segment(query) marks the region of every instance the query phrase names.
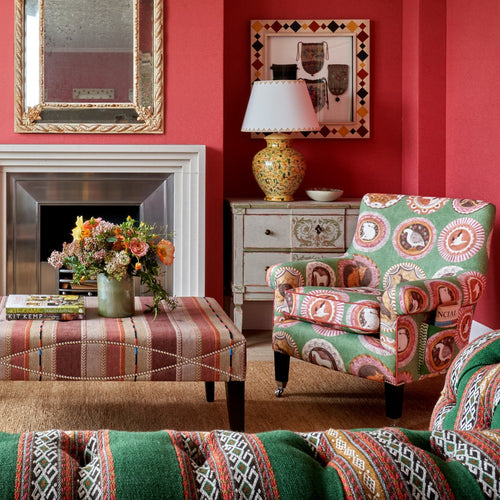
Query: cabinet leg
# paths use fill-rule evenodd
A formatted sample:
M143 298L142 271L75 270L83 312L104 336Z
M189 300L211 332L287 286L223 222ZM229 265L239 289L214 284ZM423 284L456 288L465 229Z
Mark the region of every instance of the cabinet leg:
M243 309L242 304L236 304L235 302L233 312L233 321L235 325L240 332L242 332L243 313Z

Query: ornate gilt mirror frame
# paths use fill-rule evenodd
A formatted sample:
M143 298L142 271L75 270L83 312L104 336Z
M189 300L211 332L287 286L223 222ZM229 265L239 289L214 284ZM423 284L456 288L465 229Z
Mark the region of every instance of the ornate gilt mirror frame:
M121 39L129 45L129 49L99 47L91 54L92 50L86 46L72 46L76 39L86 40L88 46L101 37L85 32L81 37L72 26L60 24L70 15L73 1L75 12L92 3L79 0L64 0L64 10L60 0L15 0L15 97L14 128L16 133L163 133L164 128L163 21L163 0L128 0L129 12L123 11L124 0L97 0L96 7L116 4L118 16L111 14L104 34L104 40L112 40L114 26L118 37L119 18L124 20L134 38L122 35ZM121 57L131 62L124 71L131 77L126 79L127 88L113 89L104 78L104 72L100 72L94 61L100 61L103 68L110 65L105 62L113 58L114 51L116 61ZM64 78L64 83L59 82L53 83L65 66L61 61L76 61L79 53L88 53L94 62L92 68L75 72L74 68ZM93 83L75 87L71 80L76 72L93 76L81 81ZM81 17L76 29L85 30L97 25ZM52 62L57 71L48 74L49 61L58 60L57 65ZM123 79L117 78L117 87L125 87ZM57 48L53 49L56 37L60 37ZM63 37L69 40L66 46Z

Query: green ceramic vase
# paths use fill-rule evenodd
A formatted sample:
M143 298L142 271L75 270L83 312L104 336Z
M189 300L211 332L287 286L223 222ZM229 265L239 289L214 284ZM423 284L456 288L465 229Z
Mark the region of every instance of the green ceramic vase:
M110 278L103 274L99 274L97 280L98 302L98 314L104 317L115 318L128 317L134 315L134 285L133 280L129 277L124 278L120 281Z

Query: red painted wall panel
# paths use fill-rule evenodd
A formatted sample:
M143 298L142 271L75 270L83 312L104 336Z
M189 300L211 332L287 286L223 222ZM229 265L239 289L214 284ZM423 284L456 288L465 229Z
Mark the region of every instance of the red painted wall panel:
M13 132L14 86L14 2L0 2L0 108L2 112L0 123L0 142L7 144L11 143L120 144L203 144L207 146L206 259L206 269L207 273L206 294L222 300L223 290L222 278L223 240L222 217L222 185L223 169L222 158L223 136L223 73L223 0L195 0L188 2L165 2L165 107L166 125L164 134L156 135L17 134Z
M400 191L401 187L401 1L363 0L347 3L318 0L314 2L267 0L259 0L251 2L225 2L225 57L224 80L225 84L224 143L224 192L226 196L263 196L252 175L251 164L254 154L265 146L263 139L251 139L249 134L240 131L250 92L250 19L359 19L367 18L371 20L371 119L372 135L370 139L350 139L346 140L330 139L321 140L301 139L294 141L294 147L304 154L308 167L305 178L297 193L297 197L305 197L305 187L322 186L343 188L346 196L360 196L368 191Z
M368 191L395 191L408 190L422 194L441 194L444 185L446 195L484 198L500 204L498 173L500 167L495 144L499 135L498 104L494 86L499 78L499 68L493 61L499 45L491 22L500 15L498 0L472 3L462 0L432 2L428 0L410 1L361 0L354 3L342 3L320 0L310 3L299 0L257 0L250 2L191 0L187 2L165 2L166 131L163 135L110 136L82 135L28 135L13 133L13 66L14 2L2 2L0 9L0 100L1 104L0 141L4 143L56 143L171 144L194 143L207 145L207 294L222 298L222 196L263 196L251 174L251 158L263 145L263 141L252 139L240 130L250 90L249 53L249 20L295 18L302 19L371 18L371 94L372 138L365 140L299 140L295 145L306 157L309 168L298 195L303 197L305 186L321 185L343 188L348 196L359 196ZM478 321L493 327L500 327L500 315L496 304L500 272L493 262L486 298L478 308ZM497 254L500 231L498 227L492 248L492 261ZM436 51L428 62L424 59L434 47ZM412 44L412 30L420 38ZM437 124L439 128L437 137L431 128ZM415 7L419 15L410 15Z
M470 2L466 0L447 1L447 48L446 121L447 125L446 146L446 183L448 195L474 197L491 201L497 205L497 215L500 211L500 157L498 148L500 133L500 100L498 96L498 82L500 78L500 67L495 59L499 49L498 35L495 28L495 22L500 16L500 3L496 0L483 0L479 2ZM491 328L500 328L500 266L497 259L500 254L500 224L498 214L491 249L490 269L485 297L479 303L475 319Z

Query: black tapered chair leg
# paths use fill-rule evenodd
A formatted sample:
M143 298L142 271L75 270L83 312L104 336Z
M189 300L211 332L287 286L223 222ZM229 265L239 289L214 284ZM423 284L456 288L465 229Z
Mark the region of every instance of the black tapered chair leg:
M385 382L385 396L386 416L390 419L396 421L400 419L402 415L403 402L404 390L404 384L397 386Z
M275 393L276 397L281 397L286 386L288 381L289 376L290 356L274 350L274 356L275 378L277 386Z

